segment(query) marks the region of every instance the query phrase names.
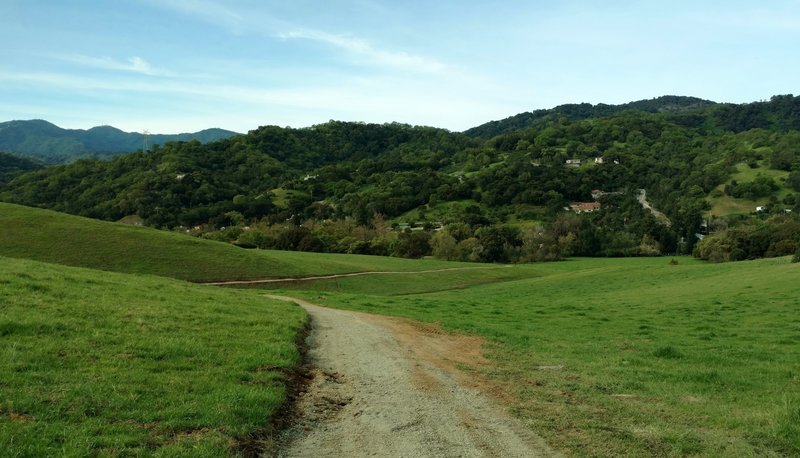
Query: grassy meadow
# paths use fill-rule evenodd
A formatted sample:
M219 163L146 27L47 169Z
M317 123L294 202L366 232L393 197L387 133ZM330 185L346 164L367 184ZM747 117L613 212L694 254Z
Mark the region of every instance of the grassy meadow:
M0 203L0 256L30 259L60 264L111 271L159 275L197 282L221 280L236 280L323 275L374 270L391 271L410 271L454 267L454 263L439 261L416 261L398 258L260 250L246 250L229 244L196 238L183 234L106 222L45 210L4 203Z
M222 289L151 276L120 274L0 257L0 455L22 457L59 456L222 456L252 453L268 431L271 419L285 399L286 373L299 362L296 340L307 318L301 308L268 300L255 291Z
M309 276L362 271L399 271L403 273L260 285L329 306L411 318L440 324L446 330L485 336L490 366L466 369L497 382L518 417L553 446L575 456L800 456L800 265L783 258L712 265L686 258L577 259L556 263L504 266L358 256L251 250L177 234L104 222L0 203L0 257L0 286L0 447L16 456L99 455L219 456L246 452L263 434L284 395L286 371L297 363L296 337L306 318L300 308L263 299L261 289L243 290L200 286L142 273L195 281ZM452 267L480 267L476 269L418 272Z
M492 365L484 374L500 383L515 402L513 412L556 447L575 455L624 456L663 455L734 456L790 456L800 454L800 266L785 258L724 264L706 264L687 258L677 258L677 266L667 258L586 259L547 264L526 265L492 271L498 282L466 287L468 271L449 272L438 276L422 275L381 277L378 289L367 276L279 286L291 293L326 305L440 323L444 329L485 336Z
M760 161L759 166L755 168L751 168L747 163L740 163L736 165L737 172L731 176L727 182L718 186L716 189L722 192L727 185L734 181L741 183L751 182L761 175L774 179L779 188L775 195L780 201L789 194L791 194L791 190L786 186L785 181L788 175L786 171L771 169L764 161ZM767 204L770 199L766 197L754 199L737 198L727 195L722 195L718 197L709 197L708 199L711 205L711 209L706 212L706 215L725 216L737 214L749 214L755 212L756 208Z

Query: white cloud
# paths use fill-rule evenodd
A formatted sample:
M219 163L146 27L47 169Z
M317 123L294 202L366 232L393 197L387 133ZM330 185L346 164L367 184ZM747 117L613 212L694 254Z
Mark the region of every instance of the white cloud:
M44 92L67 92L77 96L77 100L88 103L92 100L119 100L115 104L99 107L98 111L117 110L103 118L119 128L130 128L145 125L151 130L169 131L180 126L184 130L197 130L211 126L219 126L243 132L264 124L290 125L298 127L325 122L331 119L376 122L398 121L413 124L424 124L460 130L512 112L504 90L493 92L469 79L450 81L444 78L410 80L396 75L370 78L341 78L337 80L308 82L281 88L268 88L256 84L244 85L222 84L174 79L138 80L134 78L120 78L116 79L83 77L56 73L11 73L0 70L0 83L18 93L27 91ZM129 122L135 116L152 120L144 125L141 121ZM154 104L160 107L153 111Z
M349 52L356 56L364 58L371 64L425 73L440 73L447 69L446 65L434 59L402 52L388 51L376 48L366 41L361 39L349 36L332 34L322 31L306 29L296 29L291 31L278 34L277 37L285 40L296 39L303 39L320 42Z
M99 69L135 73L150 76L170 76L169 72L162 70L153 68L151 64L142 58L137 56L132 56L123 61L116 60L109 57L95 57L76 54L71 55L66 55L54 56L56 59L80 65Z

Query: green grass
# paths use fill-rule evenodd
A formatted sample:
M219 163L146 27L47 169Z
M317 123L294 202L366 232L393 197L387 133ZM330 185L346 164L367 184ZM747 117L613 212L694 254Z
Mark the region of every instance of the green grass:
M554 446L576 455L792 456L800 453L800 267L784 258L712 265L682 257L676 266L664 258L635 259L583 259L556 263L397 275L365 276L271 286L328 305L440 323L445 329L485 336L491 365L482 370L516 398L512 411ZM217 455L233 452L243 440L265 425L282 396L282 371L297 361L292 339L305 315L298 309L268 302L255 291L221 290L139 275L118 275L3 258L0 264L0 445L20 456L108 454ZM359 271L418 271L471 265L362 256L247 250L177 234L101 222L0 203L0 254L125 272L146 273L198 280L304 276Z
M290 293L332 306L442 323L445 329L485 336L490 343L486 348L493 363L486 375L502 383L518 400L512 411L553 445L576 455L605 455L791 456L800 454L800 265L789 263L787 258L724 264L707 264L681 257L675 266L664 258L644 259L592 259L523 266L493 272L510 278L504 281L445 291L442 282L463 287L457 277L475 272L452 272L449 279L424 276L380 278L381 291L364 279L340 280L334 283L296 286L326 290Z
M266 431L278 406L284 402L286 373L299 362L295 341L306 317L301 308L271 301L253 291L225 290L156 277L111 273L0 257L0 451L3 456L222 456L241 453Z
M740 163L736 165L737 173L733 174L727 182L717 187L717 190L723 191L726 184L730 184L734 180L740 183L752 182L759 174L773 178L780 188L775 193L776 197L781 200L792 191L784 184L789 172L772 169L762 163L765 161L760 161L759 167L755 168L750 168L746 163ZM708 199L712 208L706 212L707 215L724 216L739 214L747 214L755 212L756 207L765 205L769 200L768 198L750 199L736 198L727 195L723 195L715 198L711 197Z
M749 182L753 181L758 175L761 175L774 178L775 182L781 185L783 180L788 176L789 172L780 170L776 170L771 168L765 164L765 161L759 161L759 166L755 168L751 168L748 164L740 163L736 165L737 172L731 176L731 180L735 180L740 183Z
M276 188L271 191L273 195L273 202L275 206L283 209L288 208L290 198L297 196L298 197L306 197L309 195L303 191L295 190L289 190L282 188Z
M442 221L451 219L456 215L462 214L465 208L472 205L479 205L473 200L468 199L457 201L446 201L440 202L433 206L426 205L424 211L424 218L421 216L419 208L412 209L397 217L392 219L393 222L402 223L413 223L423 221Z
M534 273L518 268L489 265L484 265L479 267L471 267L465 270L455 270L434 272L378 275L371 275L287 283L253 285L257 288L292 290L311 290L322 292L358 291L359 294L384 294L401 295L467 288L482 284L504 282L524 278L530 278Z
M321 275L373 270L396 271L421 270L452 267L453 263L434 261L416 261L397 258L242 249L229 244L201 239L182 234L106 222L12 204L0 203L0 256L30 259L60 264L120 272L160 275L192 281L232 280Z

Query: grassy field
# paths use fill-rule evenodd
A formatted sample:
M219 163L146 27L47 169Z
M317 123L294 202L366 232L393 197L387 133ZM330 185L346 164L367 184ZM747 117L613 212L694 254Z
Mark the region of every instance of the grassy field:
M375 275L272 285L322 304L440 323L445 329L485 336L491 364L481 374L495 380L513 401L513 412L554 446L575 455L793 456L800 453L800 267L784 258L712 265L687 258L643 258L639 259L583 259L556 263L395 275ZM264 427L283 395L284 370L297 362L293 339L305 316L299 308L271 303L254 291L223 290L141 275L122 275L0 257L0 446L21 456L106 454L215 456L238 450ZM357 256L247 250L177 234L96 221L0 203L0 255L112 270L203 280L303 276L360 271L415 271L476 265Z
M195 281L234 280L278 277L322 275L373 270L394 271L422 270L453 267L453 263L434 261L415 261L397 258L259 250L245 250L229 244L201 239L182 234L106 222L44 210L10 204L0 203L0 256L31 259L47 262L119 272L151 274Z
M675 266L664 258L645 259L591 259L499 269L492 274L506 277L505 281L466 288L468 271L446 273L438 276L420 275L380 278L380 290L366 278L352 278L309 284L294 284L291 288L314 290L286 292L327 305L441 323L445 329L485 336L491 343L486 347L493 364L485 374L502 384L515 401L514 412L553 445L576 455L613 455L790 456L800 454L800 267L785 258L711 265L681 257Z
M226 290L149 276L118 274L0 257L0 456L224 456L252 451L269 428L270 420L285 397L286 372L297 364L299 356L295 341L307 317L299 307L273 302L252 291Z
M787 195L791 193L790 188L786 187L785 182L788 172L769 168L762 160L758 168L752 168L743 162L736 165L737 173L733 174L727 182L717 187L718 191L723 191L726 184L729 184L733 181L740 183L752 182L758 175L761 175L773 178L780 188L776 193L776 195L780 201ZM746 214L753 213L756 209L756 207L765 205L769 200L768 198L751 199L737 198L727 195L723 195L719 197L711 197L708 199L712 207L705 215L724 216L738 214Z

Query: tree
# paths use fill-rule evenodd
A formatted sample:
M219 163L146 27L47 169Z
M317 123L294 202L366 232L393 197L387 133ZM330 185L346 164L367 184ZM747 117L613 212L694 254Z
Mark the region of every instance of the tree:
M423 231L408 231L401 233L395 248L395 252L397 256L408 258L420 258L431 253L431 247L429 243L430 239L430 235Z
M800 169L791 172L787 177L786 181L786 185L795 191L800 192Z
M431 238L430 243L432 250L432 255L439 259L454 261L459 259L458 243L455 238L446 231L442 230L434 234Z
M516 258L515 250L523 243L519 237L519 229L509 226L495 226L482 227L476 234L482 247L481 260L485 262L509 262L512 258Z

